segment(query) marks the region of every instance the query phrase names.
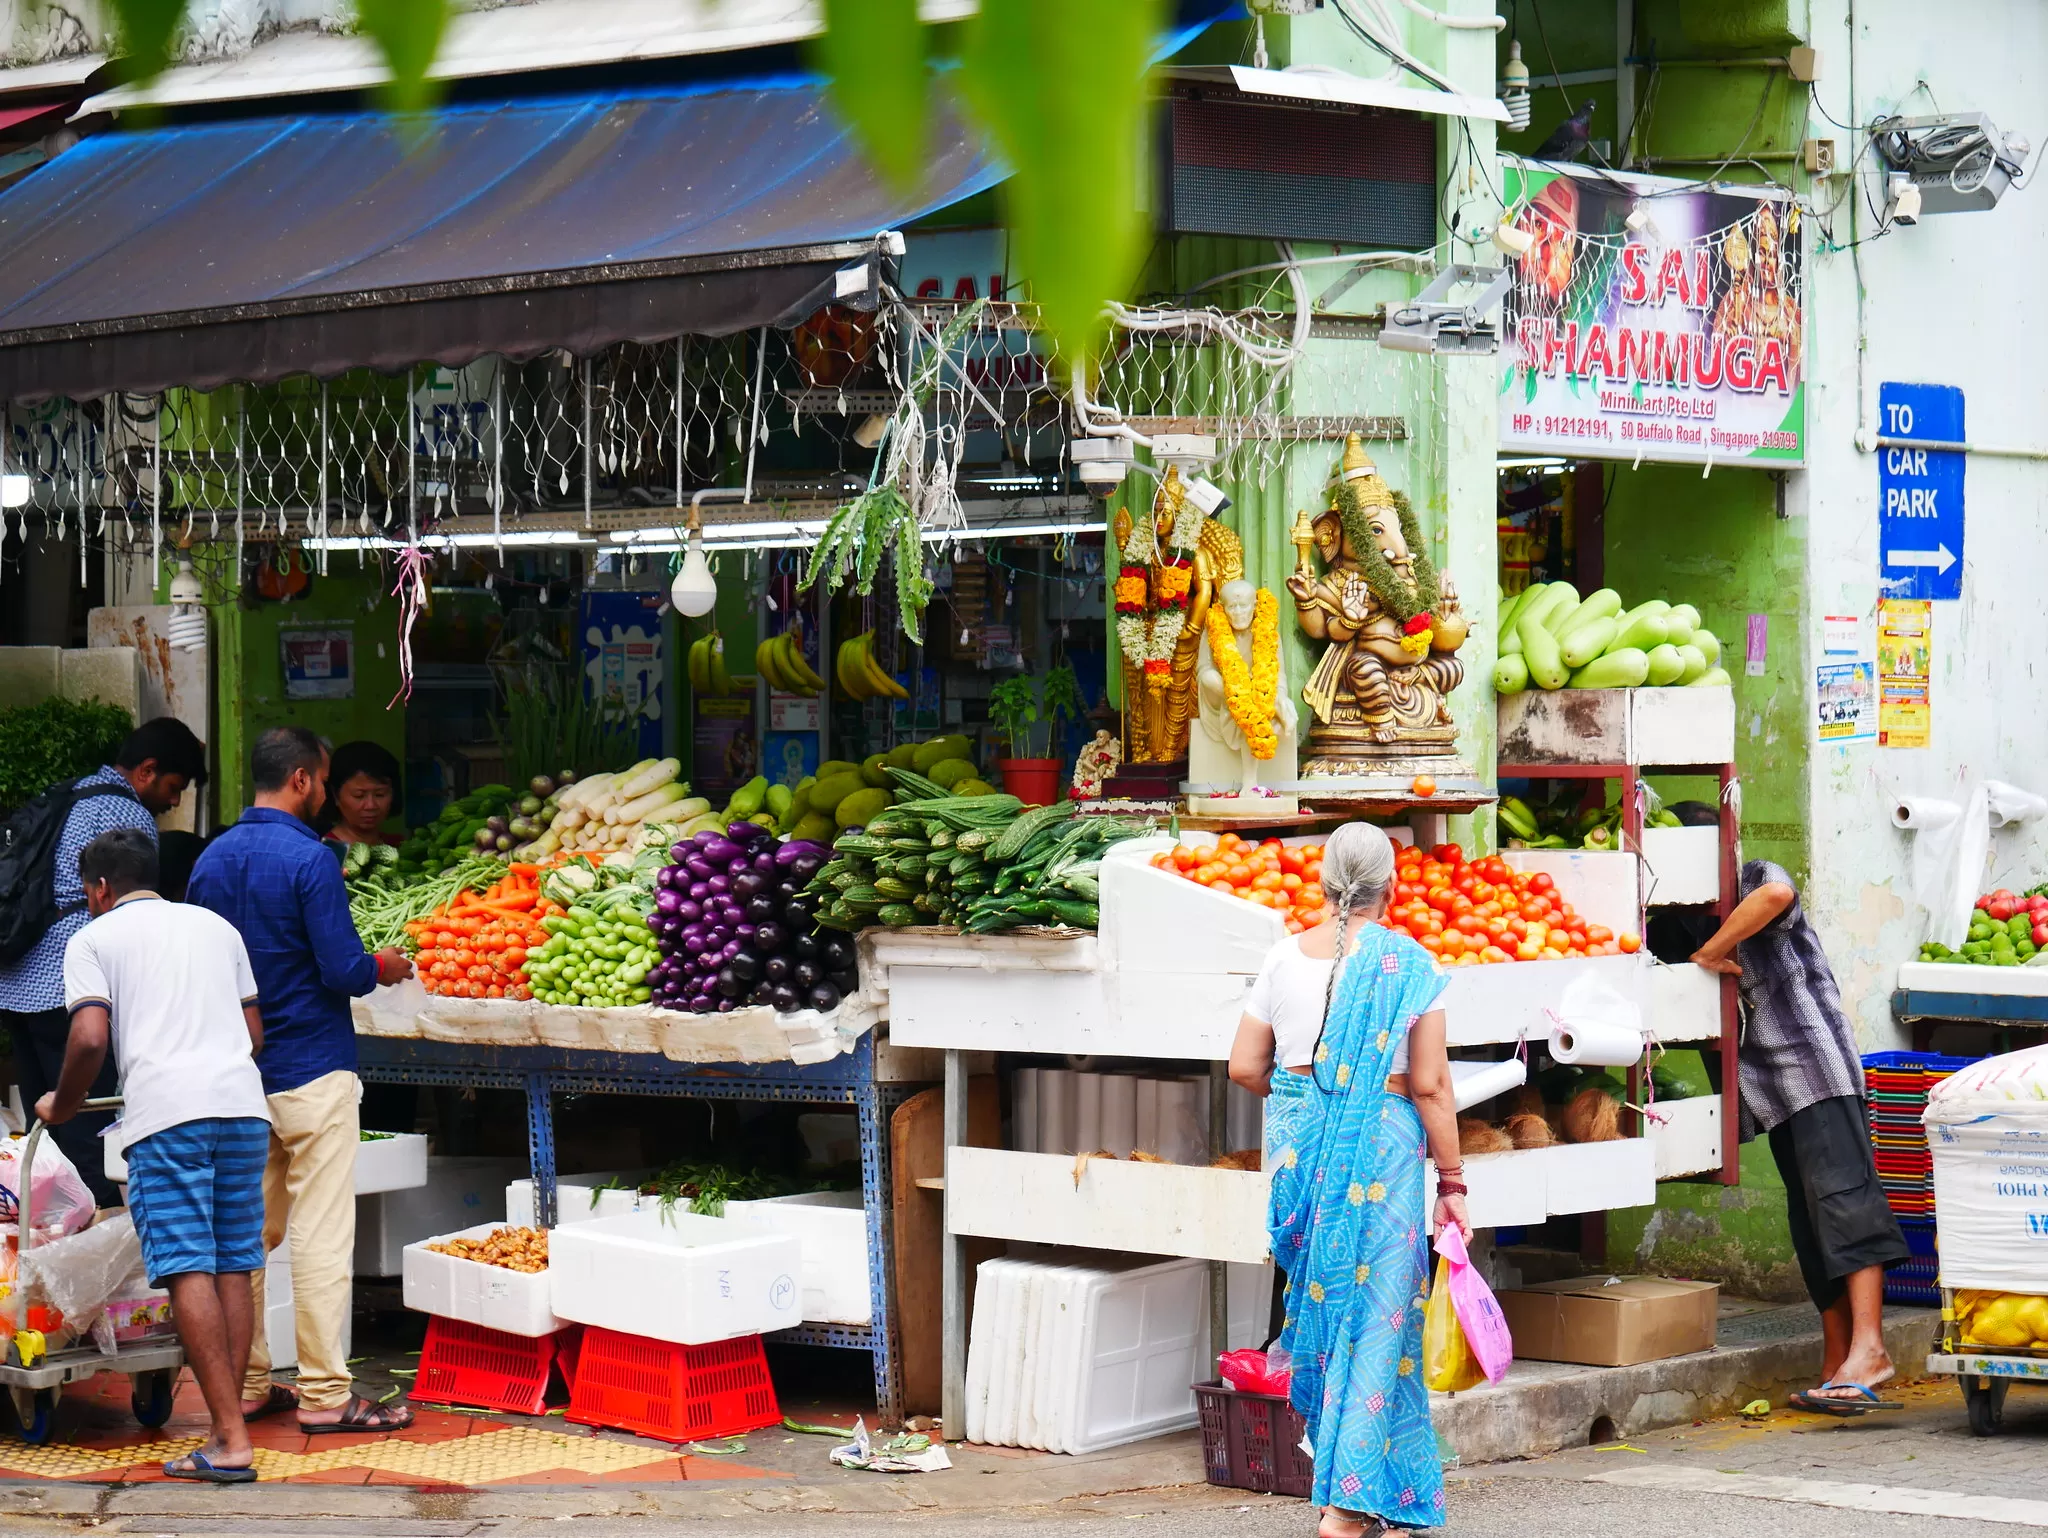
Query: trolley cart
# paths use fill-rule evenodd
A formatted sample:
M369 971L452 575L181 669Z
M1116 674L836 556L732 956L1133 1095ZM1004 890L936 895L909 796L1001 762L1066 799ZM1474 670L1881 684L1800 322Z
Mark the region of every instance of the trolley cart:
M162 1426L170 1417L176 1380L185 1358L176 1339L120 1347L108 1354L86 1344L51 1352L43 1351L41 1333L27 1329L27 1288L24 1276L18 1274L13 1301L13 1334L8 1341L4 1366L0 1364L0 1383L13 1399L23 1439L32 1444L45 1443L54 1432L57 1400L64 1385L110 1371L125 1373L131 1378L131 1406L137 1422L149 1430ZM32 1165L46 1127L38 1121L31 1128L22 1153L18 1220L20 1257L24 1262L33 1244L32 1209ZM112 1109L122 1106L119 1096L86 1100L84 1109Z
M1954 1375L1960 1382L1973 1434L1982 1437L1996 1436L2002 1428L2002 1413L2007 1392L2013 1381L2028 1381L2048 1387L2048 1353L2037 1355L2024 1352L1965 1348L1955 1313L1953 1289L1943 1288L1943 1348L1927 1357L1929 1375Z

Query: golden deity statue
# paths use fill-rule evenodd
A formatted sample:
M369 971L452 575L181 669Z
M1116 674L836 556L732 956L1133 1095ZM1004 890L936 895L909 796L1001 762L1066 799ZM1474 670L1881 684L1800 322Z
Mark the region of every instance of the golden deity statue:
M1199 704L1196 667L1206 617L1222 583L1243 577L1243 551L1238 536L1188 502L1178 468L1169 467L1160 481L1149 519L1135 521L1128 507L1118 512L1112 529L1121 560L1114 590L1123 683L1125 763L1173 763L1185 759Z
M1316 720L1309 734L1304 776L1402 773L1406 760L1456 755L1456 730L1445 698L1464 678L1463 664L1456 656L1468 628L1450 577L1437 573L1406 498L1385 485L1355 434L1348 438L1328 510L1312 521L1302 513L1292 533L1300 558L1288 585L1305 636L1329 643L1302 694ZM1319 555L1325 569L1319 577L1310 551Z

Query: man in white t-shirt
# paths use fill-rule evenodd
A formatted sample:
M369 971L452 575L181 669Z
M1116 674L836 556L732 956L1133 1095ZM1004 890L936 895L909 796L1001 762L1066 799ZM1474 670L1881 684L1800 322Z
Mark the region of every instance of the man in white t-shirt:
M158 876L157 846L139 829L121 828L92 839L77 858L91 920L70 939L65 952L64 993L71 1024L59 1083L34 1107L38 1119L55 1126L78 1112L112 1044L125 1106L121 1121L108 1131L125 1145L129 1201L150 1283L169 1289L177 1330L213 1420L206 1445L163 1466L168 1477L214 1483L248 1483L256 1478L239 1392L254 1329L250 1275L264 1266L262 1182L271 1128L255 1053L262 1044L262 1024L250 962L235 927L209 910L163 901L154 889Z

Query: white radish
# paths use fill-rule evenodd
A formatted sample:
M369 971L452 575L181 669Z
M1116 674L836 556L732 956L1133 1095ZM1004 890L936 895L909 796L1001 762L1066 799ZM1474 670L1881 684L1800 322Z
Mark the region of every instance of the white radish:
M637 824L658 813L666 806L685 799L688 787L678 782L671 781L653 788L635 799L609 809L606 814L606 821L615 824Z
M675 780L680 771L680 760L676 758L665 758L635 769L616 789L622 800L630 801L651 792L658 787Z

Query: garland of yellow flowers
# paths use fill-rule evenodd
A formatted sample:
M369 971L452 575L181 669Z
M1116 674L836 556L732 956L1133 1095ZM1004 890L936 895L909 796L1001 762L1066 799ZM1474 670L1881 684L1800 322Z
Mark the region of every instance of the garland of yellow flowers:
M1278 739L1273 720L1277 706L1279 637L1277 600L1271 592L1262 588L1257 594L1252 625L1253 656L1249 669L1240 653L1230 623L1220 604L1211 605L1206 621L1213 660L1223 680L1228 711L1244 735L1255 759L1271 760L1277 752Z

